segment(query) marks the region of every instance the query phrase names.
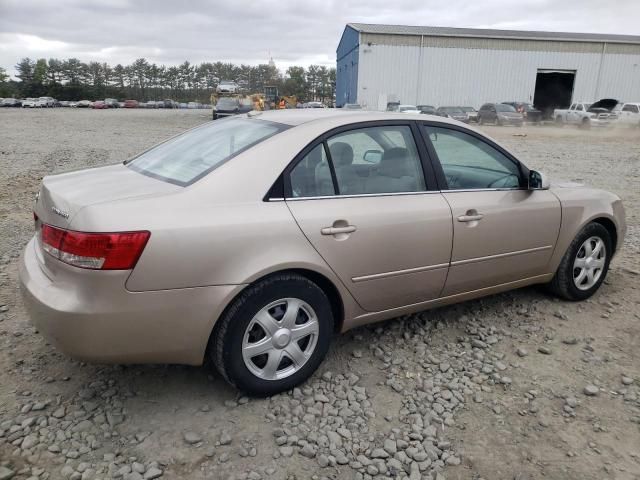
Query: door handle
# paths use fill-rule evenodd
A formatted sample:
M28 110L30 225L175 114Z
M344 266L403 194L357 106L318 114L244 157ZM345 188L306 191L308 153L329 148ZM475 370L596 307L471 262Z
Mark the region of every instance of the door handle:
M457 217L458 222L469 222L478 221L482 219L483 218L483 214L475 214L471 215L462 215Z
M352 225L349 225L341 227L325 227L321 229L321 235L332 235L352 233L356 231L356 227Z

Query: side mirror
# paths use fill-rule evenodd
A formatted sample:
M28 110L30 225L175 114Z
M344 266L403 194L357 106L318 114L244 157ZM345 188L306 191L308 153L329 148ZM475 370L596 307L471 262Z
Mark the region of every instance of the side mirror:
M550 187L550 183L548 177L544 173L533 170L530 170L529 174L528 187L529 190L548 190Z
M363 160L369 163L378 164L382 160L383 152L378 150L368 150L364 153Z

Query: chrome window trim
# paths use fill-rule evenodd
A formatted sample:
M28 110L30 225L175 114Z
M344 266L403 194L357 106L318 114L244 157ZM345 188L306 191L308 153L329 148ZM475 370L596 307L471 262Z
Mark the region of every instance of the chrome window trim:
M398 196L418 195L431 194L441 194L441 191L420 191L418 192L400 192L378 193L362 194L340 195L314 196L316 197L291 197L284 199L287 201L320 200L328 199L349 198L375 197Z

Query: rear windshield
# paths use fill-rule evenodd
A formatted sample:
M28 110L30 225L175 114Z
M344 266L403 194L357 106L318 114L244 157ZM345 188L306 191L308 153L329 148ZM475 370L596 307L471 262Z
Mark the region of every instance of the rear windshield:
M139 172L167 182L183 186L191 184L204 176L220 165L243 151L288 128L287 125L262 120L246 118L233 118L210 122L169 140L145 152L126 163L128 167Z
M516 112L515 108L513 106L509 105L501 104L497 104L496 106L496 110L500 112Z

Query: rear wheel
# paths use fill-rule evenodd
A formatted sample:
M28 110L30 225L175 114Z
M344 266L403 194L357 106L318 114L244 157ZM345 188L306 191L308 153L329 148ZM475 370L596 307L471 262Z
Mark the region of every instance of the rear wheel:
M584 129L589 129L591 126L590 121L588 118L584 118L581 122L580 127Z
M332 336L334 320L329 300L323 290L305 277L295 274L279 274L264 280L246 289L219 320L209 345L209 356L220 373L232 384L241 390L255 396L267 396L291 389L305 380L315 371L325 356Z
M561 126L563 125L563 121L561 116L557 116L555 120L555 122L557 126Z
M592 296L598 289L604 280L608 271L610 259L613 252L612 240L608 230L598 223L590 223L577 235L568 248L549 286L552 292L568 300L583 300Z

